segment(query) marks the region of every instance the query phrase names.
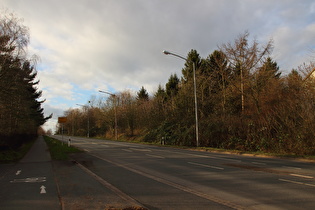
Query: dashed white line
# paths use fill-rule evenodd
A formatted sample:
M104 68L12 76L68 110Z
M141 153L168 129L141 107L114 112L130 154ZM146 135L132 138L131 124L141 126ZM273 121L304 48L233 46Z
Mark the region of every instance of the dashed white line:
M96 157L100 159L116 165L138 174L154 180L159 182L189 193L193 194L202 198L224 205L233 209L245 209L245 207L239 205L223 199L213 196L212 195L203 193L195 190L190 187L187 187L168 180L157 176L146 173L130 167L124 164L120 164L104 158L94 155L92 156Z
M107 145L102 144L101 146L106 147L110 147Z
M251 162L252 164L261 165L266 165L266 163L256 162Z
M127 152L134 152L132 150L126 149L120 149Z
M224 168L214 166L202 164L191 162L187 162L190 164L204 167L216 169L220 170L224 170Z
M292 176L304 178L308 179L312 179L315 177L305 175L297 174L289 174Z
M288 166L281 166L284 168L292 169L301 170L301 168Z
M304 185L308 186L315 187L315 184L311 184L300 182L289 180L283 179L279 179L279 181L281 181L295 184Z
M156 158L164 159L165 157L160 156L156 155L146 154L146 156L148 156Z
M152 151L148 149L141 149L133 148L129 148L129 149L137 151L150 152Z
M237 162L241 162L243 161L235 159L229 158L224 158L211 156L203 155L191 154L187 154L195 157L198 157L206 158L215 159L224 160ZM175 152L176 153L184 154L185 153Z

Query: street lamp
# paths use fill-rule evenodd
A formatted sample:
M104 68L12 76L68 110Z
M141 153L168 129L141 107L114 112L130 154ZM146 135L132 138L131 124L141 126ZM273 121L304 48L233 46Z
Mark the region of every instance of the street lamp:
M196 81L195 62L192 62L193 66L193 72L194 88L194 94L195 110L195 121L196 137L196 145L198 148L199 144L199 140L198 121L198 111L197 100L196 85ZM176 57L180 58L186 61L189 61L186 58L177 54L164 50L163 53L166 55L172 55Z
M87 107L87 116L88 120L87 123L87 136L89 139L90 133L89 134L90 127L89 129L90 125L89 126L90 122L88 121L90 121L89 116L89 107L85 105L77 104L76 105L83 107ZM90 103L90 101L87 102Z
M118 140L117 127L117 109L116 98L116 94L111 93L106 91L99 90L99 92L107 94L113 97L114 99L114 104L115 120L115 140Z

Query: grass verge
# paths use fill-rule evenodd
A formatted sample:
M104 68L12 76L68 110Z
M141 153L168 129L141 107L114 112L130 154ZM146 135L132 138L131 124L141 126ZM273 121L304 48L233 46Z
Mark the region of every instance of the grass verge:
M0 151L0 163L13 163L18 161L24 157L26 153L30 150L31 146L34 144L35 140L35 139L33 140L28 142L22 145L22 146L15 150L11 149L5 150Z
M44 138L49 148L50 153L53 160L68 160L69 158L69 154L72 153L82 152L82 151L74 147L68 147L68 145L63 143L58 140L55 139L48 136L44 136Z

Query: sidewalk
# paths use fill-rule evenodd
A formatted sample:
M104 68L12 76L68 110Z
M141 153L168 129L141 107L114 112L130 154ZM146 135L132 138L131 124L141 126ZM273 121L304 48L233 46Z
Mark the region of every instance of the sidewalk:
M17 209L30 210L39 209L52 210L61 209L60 203L52 167L50 154L42 136L40 136L35 142L30 150L20 162L12 166L12 167L9 171L1 180L0 203L1 209Z
M90 209L124 209L130 207L131 205L111 190L106 187L93 177L87 173L72 161L57 161L51 160L49 151L43 137L39 137L30 150L20 162L14 165L0 165L0 170L5 169L6 171L0 179L0 210L7 210L17 209L30 210L38 209L53 210L64 209L67 210ZM95 158L85 153L76 153L73 158L79 162L88 164L93 167Z
M51 157L47 145L44 140L43 137L44 136L39 136L35 143L34 144L29 151L20 162L20 163L41 162L46 162L51 161Z

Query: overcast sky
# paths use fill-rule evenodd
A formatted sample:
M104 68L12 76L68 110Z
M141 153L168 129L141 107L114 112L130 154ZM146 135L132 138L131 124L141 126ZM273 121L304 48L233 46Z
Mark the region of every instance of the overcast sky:
M63 115L63 111L71 107L75 108L77 104L86 104L92 95L99 96L98 89L105 90L115 93L129 89L137 92L143 85L152 95L160 83L164 85L172 73L176 73L180 76L184 61L177 58L161 54L164 49L186 56L191 49L196 49L204 59L222 44L231 42L245 31L249 31L251 40L255 38L263 45L271 39L274 39L274 50L272 56L277 62L284 74L306 62L314 60L315 40L315 0L139 0L0 0L1 7L15 13L19 17L24 19L24 25L28 26L30 30L31 41L29 47L30 54L36 54L41 58L37 67L43 98L47 99L44 105L46 115L53 113L55 118L47 123L46 128L54 128L58 117Z

